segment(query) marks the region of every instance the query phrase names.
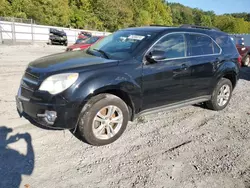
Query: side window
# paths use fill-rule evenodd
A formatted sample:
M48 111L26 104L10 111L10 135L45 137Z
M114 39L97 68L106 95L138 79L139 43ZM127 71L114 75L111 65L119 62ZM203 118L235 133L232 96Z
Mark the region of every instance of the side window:
M196 56L207 55L218 54L220 53L220 49L216 43L209 37L205 35L197 34L188 34L188 56Z
M155 44L151 50L151 52L155 52L154 51L158 52L163 53L166 58L167 59L185 57L186 55L186 51L184 35L182 34L170 34L163 38L156 44Z
M226 56L227 55L235 54L237 50L236 49L234 41L231 39L232 38L226 35L221 35L217 37L216 40L216 41L220 46L223 50L223 52Z

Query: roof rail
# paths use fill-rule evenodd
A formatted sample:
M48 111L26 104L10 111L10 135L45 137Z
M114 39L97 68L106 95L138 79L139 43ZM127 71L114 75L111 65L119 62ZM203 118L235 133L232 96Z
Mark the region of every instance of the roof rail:
M149 26L162 27L172 27L174 26L161 25L154 24Z
M180 28L189 28L204 29L209 30L222 31L220 29L213 27L208 27L195 25L185 24L183 25L181 25Z

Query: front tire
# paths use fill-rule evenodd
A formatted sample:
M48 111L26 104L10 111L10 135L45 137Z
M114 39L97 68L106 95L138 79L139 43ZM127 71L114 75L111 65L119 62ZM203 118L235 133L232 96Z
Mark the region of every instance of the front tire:
M232 83L229 79L223 78L217 83L217 85L213 92L212 97L210 101L206 102L206 105L209 109L217 111L220 111L227 107L228 103L229 103L232 96L232 94L233 88Z
M119 138L125 130L128 123L129 117L129 111L127 106L125 102L117 96L109 94L100 94L90 99L88 103L84 106L79 118L80 118L78 126L76 132L74 133L77 138L92 145L98 146L110 144Z

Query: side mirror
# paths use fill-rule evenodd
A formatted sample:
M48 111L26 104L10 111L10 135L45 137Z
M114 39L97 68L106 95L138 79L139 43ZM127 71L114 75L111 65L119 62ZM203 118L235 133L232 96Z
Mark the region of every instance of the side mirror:
M166 56L164 51L161 51L156 50L152 51L146 55L146 60L150 63L157 63L157 61L161 60L166 59Z

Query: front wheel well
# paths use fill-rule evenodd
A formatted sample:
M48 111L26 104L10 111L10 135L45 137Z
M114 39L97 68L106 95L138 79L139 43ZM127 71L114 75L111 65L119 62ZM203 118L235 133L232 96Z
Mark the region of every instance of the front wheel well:
M133 103L131 99L127 93L121 90L115 89L110 89L112 90L107 90L103 92L96 94L97 95L104 93L111 94L116 96L120 98L127 104L129 111L129 120L132 121L134 117L134 107Z

